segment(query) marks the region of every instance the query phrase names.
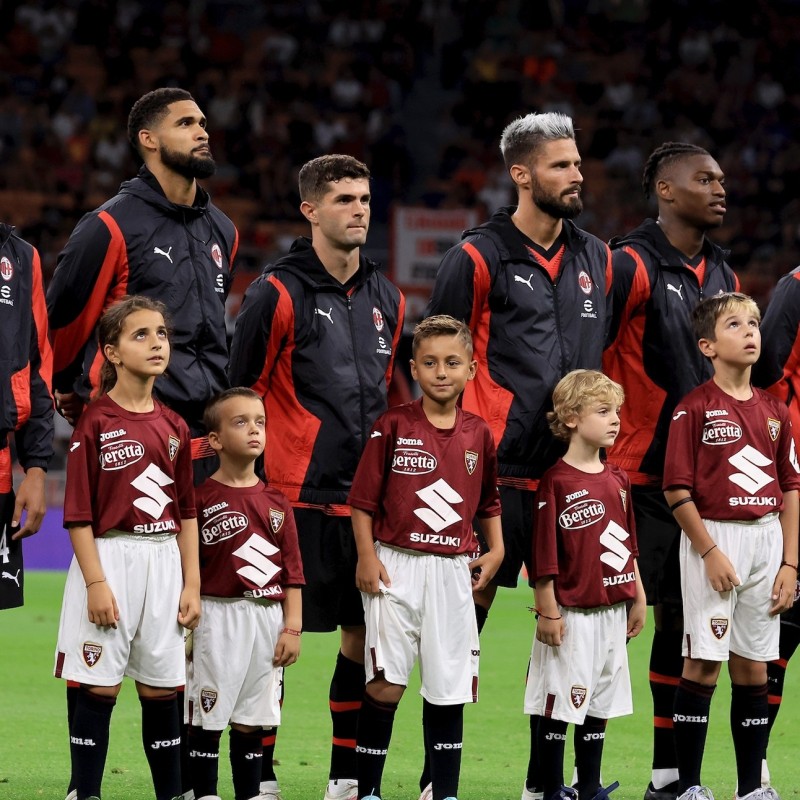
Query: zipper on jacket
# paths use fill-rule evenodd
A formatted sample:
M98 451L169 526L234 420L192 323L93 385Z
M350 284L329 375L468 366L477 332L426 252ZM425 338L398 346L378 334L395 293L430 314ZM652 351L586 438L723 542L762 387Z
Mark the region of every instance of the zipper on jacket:
M360 424L362 438L360 444L362 450L367 439L368 432L365 427L365 422L366 412L364 400L364 382L362 376L360 360L358 356L357 340L353 312L353 307L351 297L348 293L346 299L350 332L356 370L358 376L359 386Z
M197 262L197 252L194 245L194 241L188 229L185 218L183 221L183 226L189 250L190 257L196 280L196 294L201 315L203 333L207 331L208 323L208 319L205 306L200 288L202 285L202 280L203 276L199 273ZM211 382L207 373L205 364L202 359L202 346L196 349L195 356L206 386L206 397L210 396L211 388Z

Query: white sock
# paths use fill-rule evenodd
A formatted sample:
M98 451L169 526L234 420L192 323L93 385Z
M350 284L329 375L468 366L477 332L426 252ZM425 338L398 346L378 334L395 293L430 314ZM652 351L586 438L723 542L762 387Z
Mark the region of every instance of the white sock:
M662 789L670 784L678 781L679 777L677 768L664 768L660 769L652 769L651 782L655 790Z

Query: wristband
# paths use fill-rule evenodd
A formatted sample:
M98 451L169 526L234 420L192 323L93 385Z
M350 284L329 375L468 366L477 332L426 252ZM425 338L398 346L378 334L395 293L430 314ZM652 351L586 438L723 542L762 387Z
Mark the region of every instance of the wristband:
M282 633L285 633L291 635L300 637L299 636L301 635L302 631L293 629L286 627L282 628Z
M683 505L694 501L692 497L687 497L680 500L669 506L670 513L672 512L677 508Z
M104 578L100 579L98 579L87 584L86 584L85 588L87 588L87 589L93 585L94 585L101 582L105 582L107 580Z
M793 569L794 569L796 573L798 570L798 565L783 560L780 565L781 567L786 566L787 566Z
M561 615L557 617L548 616L544 614L537 608L529 609L535 613L535 618L538 620L540 617L551 621L557 621L563 618Z
M716 543L709 548L701 555L701 559L704 559L710 552L714 550L717 546Z

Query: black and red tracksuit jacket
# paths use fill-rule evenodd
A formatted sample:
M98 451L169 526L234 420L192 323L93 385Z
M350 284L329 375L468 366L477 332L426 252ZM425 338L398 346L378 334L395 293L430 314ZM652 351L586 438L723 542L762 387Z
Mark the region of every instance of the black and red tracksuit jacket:
M726 253L706 238L698 265L690 267L685 256L673 247L656 222L649 219L629 234L611 241L614 277L609 345L604 355L603 365L605 373L624 387L625 394L620 433L614 446L609 452L609 460L627 471L633 484L660 486L670 422L675 407L686 394L709 379L713 372L710 361L701 354L692 329L691 312L702 298L739 289L739 280L726 261Z
M295 506L319 507L331 514L348 515L347 496L366 441L377 417L387 409L387 396L397 345L402 332L405 302L402 293L362 255L358 271L346 285L338 282L324 268L307 238L301 237L294 242L288 254L270 266L248 287L235 325L229 370L230 385L251 387L264 397L267 414L266 476L270 484L285 494Z
M233 222L211 202L209 196L199 185L193 206L177 205L167 199L153 174L143 166L137 177L122 184L118 194L80 220L60 256L46 294L54 354L54 388L62 392L74 391L87 400L97 386L103 357L97 346L96 325L104 310L124 295L145 295L163 302L167 307L171 349L169 368L155 383L155 396L185 419L195 437L203 433L202 416L206 401L228 386L226 372L228 354L224 305L231 284L239 236Z
M795 440L800 439L800 267L796 267L778 281L771 294L761 325L762 346L761 354L752 371L752 382L757 386L764 388L788 405L792 421Z
M8 442L9 434L14 433L18 460L25 470L34 467L47 468L53 454L54 408L51 391L52 375L52 353L48 337L47 317L40 256L34 247L14 234L12 226L0 222L0 493L10 492L12 487Z
M564 447L551 436L545 414L552 409L551 394L559 379L575 368L600 368L608 321L607 298L611 284L611 259L608 245L567 220L563 222L564 245L550 264L551 273L527 245L510 216L514 208L498 210L487 223L464 233L462 242L449 250L438 268L434 292L424 315L448 314L469 324L478 368L475 379L466 385L462 407L484 418L490 425L498 451L499 483L534 490L540 476L562 455Z

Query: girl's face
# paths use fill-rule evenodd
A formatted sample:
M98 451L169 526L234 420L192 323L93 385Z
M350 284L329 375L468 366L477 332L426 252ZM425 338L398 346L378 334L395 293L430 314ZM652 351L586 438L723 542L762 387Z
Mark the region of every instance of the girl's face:
M170 349L165 322L161 312L141 309L133 312L125 319L117 344L106 344L103 349L106 357L115 367L119 375L128 372L133 376L145 379L163 374L167 367L170 354Z

